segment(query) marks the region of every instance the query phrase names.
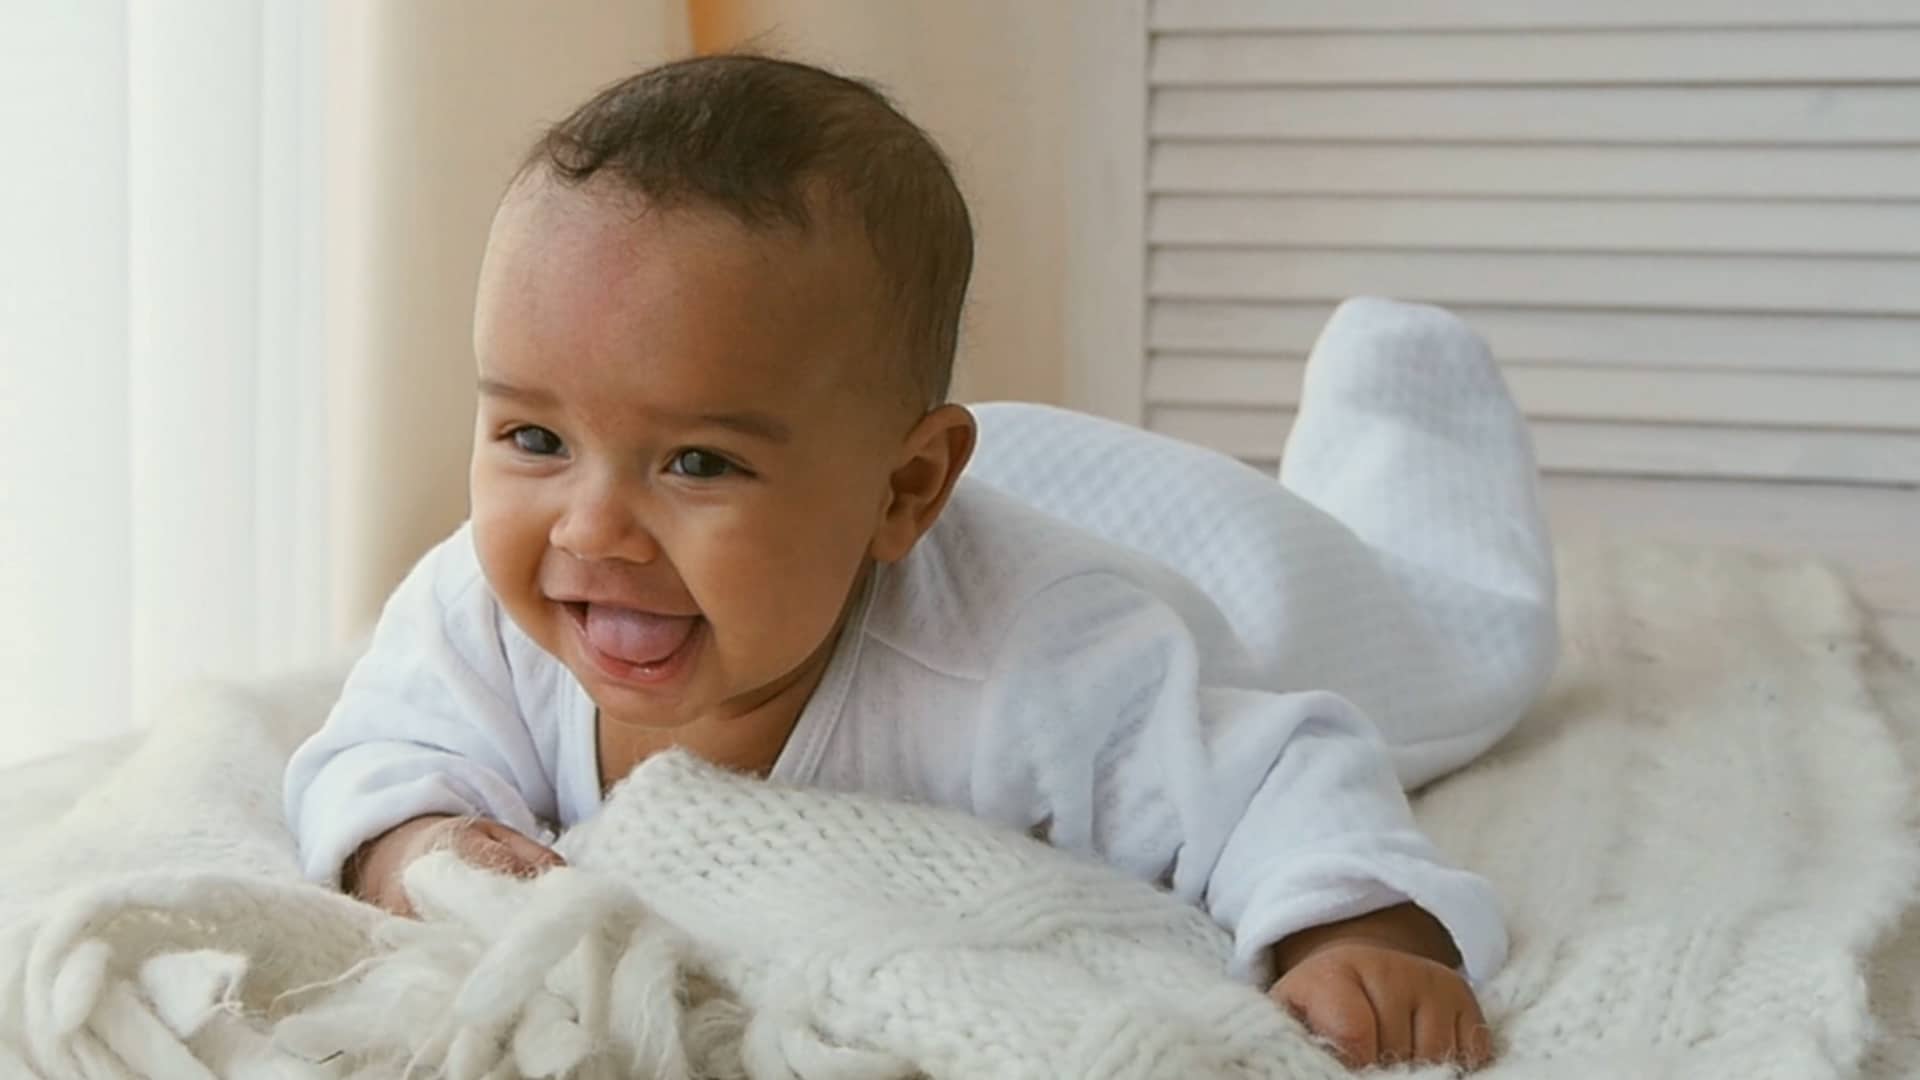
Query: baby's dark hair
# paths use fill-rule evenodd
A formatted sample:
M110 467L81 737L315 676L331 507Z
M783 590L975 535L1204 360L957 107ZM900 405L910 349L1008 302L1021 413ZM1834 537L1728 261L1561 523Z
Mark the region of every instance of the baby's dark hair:
M973 241L969 214L946 160L929 137L870 85L807 65L747 54L690 58L654 68L609 86L546 132L524 158L517 179L537 170L571 186L602 176L658 207L709 206L726 211L751 228L811 227L810 196L861 221L886 290L888 329L905 352L914 391L930 406L946 400L961 312L972 264Z

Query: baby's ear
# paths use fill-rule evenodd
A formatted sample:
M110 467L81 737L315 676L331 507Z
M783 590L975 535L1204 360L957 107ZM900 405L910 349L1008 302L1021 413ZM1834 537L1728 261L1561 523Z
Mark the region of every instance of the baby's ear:
M973 451L978 433L974 418L964 407L948 404L935 409L920 420L904 441L900 462L889 476L888 502L870 548L871 557L880 562L896 562L904 557L931 526L944 508Z

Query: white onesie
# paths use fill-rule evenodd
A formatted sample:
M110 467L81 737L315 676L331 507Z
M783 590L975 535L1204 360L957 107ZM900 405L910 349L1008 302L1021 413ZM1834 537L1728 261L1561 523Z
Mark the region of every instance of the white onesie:
M1413 900L1451 931L1470 979L1483 980L1501 965L1507 944L1496 898L1482 879L1449 866L1414 827L1401 787L1463 763L1508 729L1543 681L1553 653L1551 577L1524 431L1478 341L1442 312L1374 301L1343 306L1316 351L1315 367L1376 367L1392 352L1453 390L1438 403L1424 390L1406 408L1454 408L1473 429L1460 453L1501 455L1488 463L1447 456L1418 438L1411 475L1369 457L1381 483L1421 488L1432 469L1469 469L1473 499L1410 500L1438 520L1384 548L1269 478L1228 459L1104 421L1032 406L982 407L982 452L941 519L903 562L878 568L860 594L825 675L773 769L772 779L954 806L1167 885L1235 933L1235 971L1262 976L1268 947L1297 930ZM517 629L490 592L465 526L422 559L395 594L325 727L297 751L287 770L286 809L309 876L331 882L359 844L398 823L426 813L482 814L539 839L592 816L601 802L594 705L570 672ZM1380 443L1406 420L1375 409L1344 423L1341 442ZM1321 380L1329 412L1340 415L1346 380ZM1460 562L1440 572L1419 569L1418 551ZM1354 701L1383 713L1392 749ZM1491 550L1465 551L1468 534L1492 530Z

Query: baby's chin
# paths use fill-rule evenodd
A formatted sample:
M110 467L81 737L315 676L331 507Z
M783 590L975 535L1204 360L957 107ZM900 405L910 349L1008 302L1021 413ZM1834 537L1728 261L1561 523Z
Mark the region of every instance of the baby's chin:
M676 696L633 689L601 678L595 671L569 658L566 664L596 707L601 724L635 733L651 732L665 736L695 726L703 716L711 715L708 694L692 691Z

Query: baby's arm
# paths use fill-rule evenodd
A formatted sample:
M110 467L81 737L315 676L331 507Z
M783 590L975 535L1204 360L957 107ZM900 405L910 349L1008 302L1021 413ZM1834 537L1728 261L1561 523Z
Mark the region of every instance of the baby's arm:
M1235 936L1234 971L1275 989L1319 1032L1335 1039L1349 990L1370 991L1378 978L1393 1017L1374 1017L1395 1051L1419 1009L1471 1008L1471 993L1456 966L1477 982L1503 963L1506 939L1496 898L1483 879L1449 866L1416 827L1385 751L1367 720L1342 698L1319 692L1284 693L1242 669L1231 637L1201 631L1157 595L1113 575L1086 575L1059 583L1036 597L1010 639L973 774L981 812L998 819L1034 814L1051 821L1050 839L1149 878L1167 875L1176 894L1207 908ZM1470 1058L1470 1045L1449 1045Z
M385 607L368 652L356 665L325 725L293 754L286 774L285 809L305 873L318 882L333 883L392 910L405 909L397 876L411 858L443 843L475 861L498 862L492 855L522 852L506 869L546 866L540 821L558 817L554 788L517 701L502 639L503 618L479 575L464 528L420 562Z

